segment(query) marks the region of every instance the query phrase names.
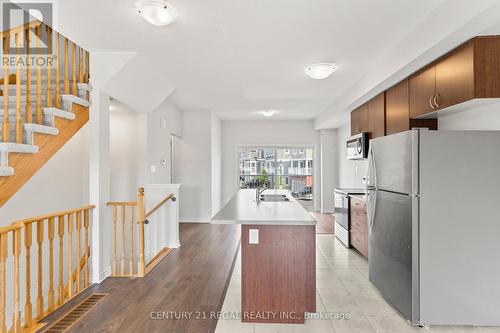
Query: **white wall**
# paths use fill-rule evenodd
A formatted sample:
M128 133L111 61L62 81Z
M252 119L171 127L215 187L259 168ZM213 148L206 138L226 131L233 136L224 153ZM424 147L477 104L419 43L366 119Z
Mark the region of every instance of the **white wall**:
M89 204L88 184L88 172L89 128L88 123L78 132L9 200L0 208L0 225L4 226L18 220L83 206Z
M439 118L439 129L442 130L500 130L500 104L497 104L469 110Z
M222 123L220 119L213 113L211 115L211 216L215 215L221 207L222 201L222 129Z
M147 115L147 159L148 163L147 168L147 182L153 184L167 184L172 182L171 175L171 166L170 141L171 135L182 136L182 125L183 119L182 110L178 109L172 102L167 99L160 104L160 106L152 113ZM156 169L155 173L150 172L153 165ZM165 165L160 164L162 159L166 161Z
M346 147L345 143L350 136L350 122L337 129L337 137L338 147L337 151L338 169L338 187L363 187L363 178L366 174L368 164L366 160L355 161L346 159Z
M212 199L211 201L211 181L212 177L211 170L211 112L203 110L184 110L183 115L182 138L176 139L176 145L174 151L174 167L173 182L181 184L180 193L180 220L183 222L207 222L211 216Z
M110 167L112 171L110 174L110 197L111 201L136 201L139 187L144 186L146 173L147 163L146 137L147 129L147 115L143 113L139 113L128 110L123 107L119 110L110 112Z
M285 121L271 120L245 121L222 121L222 202L225 203L237 192L238 186L238 178L237 149L239 145L254 145L265 146L267 145L314 147L314 177L313 192L315 209L319 211L320 203L320 169L319 165L320 157L320 147L319 132L314 130L312 121Z
M320 145L321 153L320 158L321 162L320 166L321 172L321 200L320 211L323 213L334 213L334 190L338 184L338 165L337 160L338 156L337 149L338 151L337 133L335 129L320 130Z

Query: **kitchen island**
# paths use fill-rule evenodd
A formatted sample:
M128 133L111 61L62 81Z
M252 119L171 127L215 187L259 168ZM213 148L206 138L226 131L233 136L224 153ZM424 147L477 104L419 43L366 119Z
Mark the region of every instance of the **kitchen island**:
M242 189L212 218L211 223L220 223L241 224L242 278L242 302L241 317L243 322L266 323L304 323L306 312L316 312L316 287L315 228L316 222L306 210L286 190L267 190L263 193L269 201L257 200L255 189Z

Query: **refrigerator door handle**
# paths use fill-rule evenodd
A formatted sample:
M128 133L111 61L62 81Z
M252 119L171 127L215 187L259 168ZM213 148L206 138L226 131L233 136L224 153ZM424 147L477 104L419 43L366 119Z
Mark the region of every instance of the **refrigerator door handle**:
M369 190L367 196L367 206L368 222L370 233L373 231L374 223L374 219L376 207L377 199L377 191L375 190Z
M368 224L371 232L373 229L374 217L375 213L376 201L376 169L375 158L373 150L373 146L370 146L369 152L368 163L368 170L366 179L366 183L365 192L367 199L367 204ZM373 180L373 186L371 181Z

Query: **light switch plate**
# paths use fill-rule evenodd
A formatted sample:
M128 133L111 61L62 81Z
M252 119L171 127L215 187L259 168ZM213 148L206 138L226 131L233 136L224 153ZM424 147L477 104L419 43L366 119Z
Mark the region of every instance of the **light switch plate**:
M150 167L150 171L152 174L156 173L156 166L155 165L151 165Z
M257 229L249 229L249 244L259 244L259 230Z

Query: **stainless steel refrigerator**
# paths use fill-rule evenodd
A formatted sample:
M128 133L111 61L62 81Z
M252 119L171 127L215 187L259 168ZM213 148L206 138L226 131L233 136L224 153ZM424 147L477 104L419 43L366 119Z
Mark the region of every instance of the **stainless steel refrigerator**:
M423 131L414 130L371 140L367 180L369 235L369 279L392 305L406 318L414 324L431 325L500 325L500 131Z

